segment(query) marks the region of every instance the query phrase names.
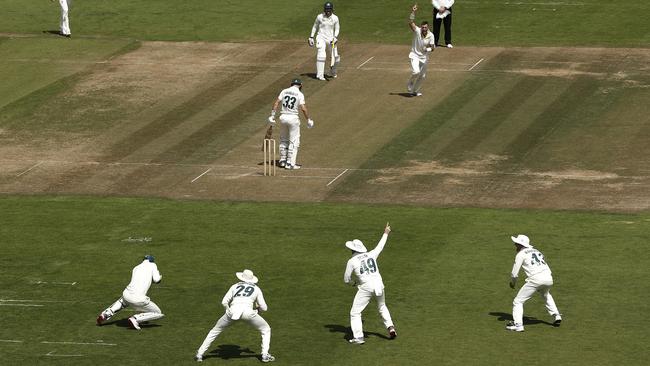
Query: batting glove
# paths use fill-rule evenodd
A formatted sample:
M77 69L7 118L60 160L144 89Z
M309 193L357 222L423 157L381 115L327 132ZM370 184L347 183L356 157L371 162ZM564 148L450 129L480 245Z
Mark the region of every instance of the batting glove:
M339 41L338 40L335 36L332 41L332 45L337 45L335 44Z
M314 43L314 39L313 37L309 37L308 42L309 46L312 47L313 47L315 42Z
M272 125L273 125L277 122L276 121L274 116L269 116L268 119L268 123Z
M307 127L310 129L314 127L314 121L312 119L308 119L307 123Z

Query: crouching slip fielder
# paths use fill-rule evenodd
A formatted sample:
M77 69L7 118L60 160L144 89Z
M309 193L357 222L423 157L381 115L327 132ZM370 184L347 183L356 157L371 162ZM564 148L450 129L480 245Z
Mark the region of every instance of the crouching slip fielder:
M409 17L409 26L413 33L413 38L411 51L409 55L412 73L407 85L407 92L413 96L422 96L420 91L422 82L426 76L429 53L435 49L435 38L428 28L428 22L423 21L418 28L414 22L417 9L417 5L413 5L411 13Z
M307 127L311 129L314 125L314 121L309 118L309 114L305 104L305 98L301 91L302 83L300 79L293 79L289 88L282 90L274 104L268 122L273 126L276 122L275 117L278 106L281 105L280 126L280 142L279 146L280 156L279 166L288 169L300 169L301 166L296 164L298 151L300 144L300 127L299 108L302 112L307 120Z
M355 344L361 344L365 343L363 331L361 314L370 301L374 297L377 301L378 310L391 339L395 338L397 334L388 309L385 303L384 285L378 267L377 259L384 247L391 229L387 223L382 237L376 247L372 251L368 252L362 242L357 239L345 243L346 247L353 251L353 256L348 260L346 270L344 276L344 282L348 284L352 283L352 274L354 273L359 283L350 313L350 321L353 334L353 338L349 342Z
M337 68L340 61L340 55L338 54L337 43L340 29L338 17L333 14L333 4L327 1L324 5L324 12L318 15L315 20L308 42L311 47L316 46L317 53L316 60L316 78L320 80L326 80L324 76L324 69L328 51L330 54L330 71L333 78L337 78ZM317 31L318 33L314 40L314 37Z
M127 306L131 306L137 311L142 312L132 316L128 320L132 328L140 330L140 323L162 318L164 315L159 307L146 296L147 292L150 287L152 282L159 283L162 278L152 255L146 255L142 263L133 268L131 281L123 292L122 297L101 313L97 319L97 326L110 319L116 313Z
M544 258L543 254L532 246L529 239L526 235L519 235L516 237L511 237L517 252L511 275L510 287L514 289L520 268L523 266L525 272L527 276L526 282L521 288L513 301L513 322L507 325L506 329L519 332L524 332L523 319L523 304L534 295L535 291L539 293L545 301L546 308L549 314L554 317L554 325L559 326L562 320L561 315L550 292L553 282L552 274L550 269Z
M195 360L201 362L203 359L203 355L221 332L235 321L242 319L253 325L256 329L260 331L262 339L262 362L269 362L276 360L269 352L271 333L271 329L269 325L258 313L258 311L267 311L268 308L263 296L261 289L256 285L258 279L251 270L246 269L242 272L237 272L236 275L241 282L232 285L223 298L222 303L225 309L225 313L208 334L196 354Z

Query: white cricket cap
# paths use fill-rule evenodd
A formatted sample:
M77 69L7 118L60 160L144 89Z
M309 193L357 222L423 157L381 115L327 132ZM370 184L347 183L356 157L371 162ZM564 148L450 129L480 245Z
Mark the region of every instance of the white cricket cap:
M519 244L527 248L531 248L534 247L530 244L530 240L528 236L521 234L520 234L516 237L511 236L511 239L514 243Z
M236 277L241 281L254 284L258 282L258 278L254 275L253 271L252 271L248 269L243 270L245 271L240 272L236 272Z
M346 247L356 252L362 253L366 253L367 251L366 247L364 245L360 240L356 239L352 240L354 241L347 241L345 244Z

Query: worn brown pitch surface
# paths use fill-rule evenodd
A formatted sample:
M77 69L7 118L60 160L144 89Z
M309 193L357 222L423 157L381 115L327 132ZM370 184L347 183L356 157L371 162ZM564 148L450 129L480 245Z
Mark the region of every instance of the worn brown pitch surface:
M650 208L648 157L626 164L626 173L607 177L607 170L570 169L566 161L558 161L555 171L546 165L534 171L532 164L499 164L526 156L515 148L524 128L516 123L517 114L542 113L548 105L534 97L565 87L561 84L536 83L537 78L552 80L587 78L607 80L618 78L640 92L630 94L640 116L649 109L638 106L648 98L648 50L560 49L548 48L514 49L460 47L435 51L421 98L411 98L404 95L408 74L408 46L362 44L340 45L343 61L339 78L325 82L314 80L314 50L293 42L237 43L177 43L149 42L139 49L97 66L69 92L69 98L92 89L129 107L106 128L72 136L61 133L43 145L20 139L0 147L0 192L9 193L128 195L180 198L272 201L344 201L504 207L545 207L529 203L525 196L547 192L560 196L547 208L575 208L629 210ZM302 77L308 106L317 126L312 130L303 127L299 161L304 168L296 172L279 169L276 177L263 177L261 144L267 115L276 96L295 77ZM397 167L363 165L406 130L478 73L494 75L494 88L485 88L454 117L455 121L425 139L437 150L428 161L404 159ZM506 98L520 98L525 105L481 131L472 114L488 113ZM595 187L610 184L601 203L579 194L586 187ZM648 128L631 127L629 138L640 146L648 142ZM623 66L610 67L603 55L609 53L627 61ZM623 204L615 198L620 189L632 192ZM357 181L345 189L348 177L355 175ZM358 176L365 170L372 172L365 181ZM554 151L576 147L563 145L551 147ZM642 78L628 77L630 67ZM416 184L424 176L429 188ZM510 146L511 157L500 146ZM573 178L582 183L570 186ZM476 154L465 157L466 149ZM639 155L649 150L639 147ZM566 189L552 190L563 184Z

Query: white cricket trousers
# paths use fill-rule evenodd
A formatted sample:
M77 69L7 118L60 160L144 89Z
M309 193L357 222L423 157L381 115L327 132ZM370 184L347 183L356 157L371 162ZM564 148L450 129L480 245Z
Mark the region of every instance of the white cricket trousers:
M420 91L422 82L426 78L427 64L427 58L423 61L418 58L410 57L411 71L412 72L407 85L407 91L410 93L416 93Z
M123 296L114 303L108 308L102 312L106 319L110 318L117 312L126 307L130 306L140 313L133 315L133 318L139 323L159 319L164 317L164 315L159 307L146 296L137 295L124 291Z
M262 341L261 346L261 354L269 354L271 334L271 329L268 323L255 311L251 309L250 311L245 311L242 315L240 319L246 321L259 331L261 334ZM213 342L223 330L228 327L237 320L232 319L225 313L217 322L215 326L210 330L197 352L197 356L203 356Z
M338 64L340 61L340 56L338 53L338 49L335 44L332 48L331 40L323 37L319 34L316 38L316 53L317 51L316 60L316 77L321 79L324 78L324 71L328 52L331 58L330 63L331 70L332 76L336 75L336 71Z
M350 322L354 338L364 338L361 313L369 303L372 298L376 298L379 313L386 328L394 325L391 318L390 313L385 303L385 292L382 291L381 295L377 295L373 292L359 288L355 296L350 313Z
M290 114L281 114L279 119L280 129L280 142L279 147L280 157L280 161L286 161L288 164L295 165L297 160L298 151L300 144L300 119L298 115Z
M61 9L61 17L60 28L61 34L65 35L69 35L71 34L69 22L69 15L68 17L69 9L68 0L59 0L60 5Z
M523 325L524 303L532 297L537 291L545 301L545 307L550 315L559 314L559 311L550 292L550 288L553 286L553 281L552 277L545 277L541 278L528 278L525 283L520 289L513 301L513 307L512 314L514 323Z

